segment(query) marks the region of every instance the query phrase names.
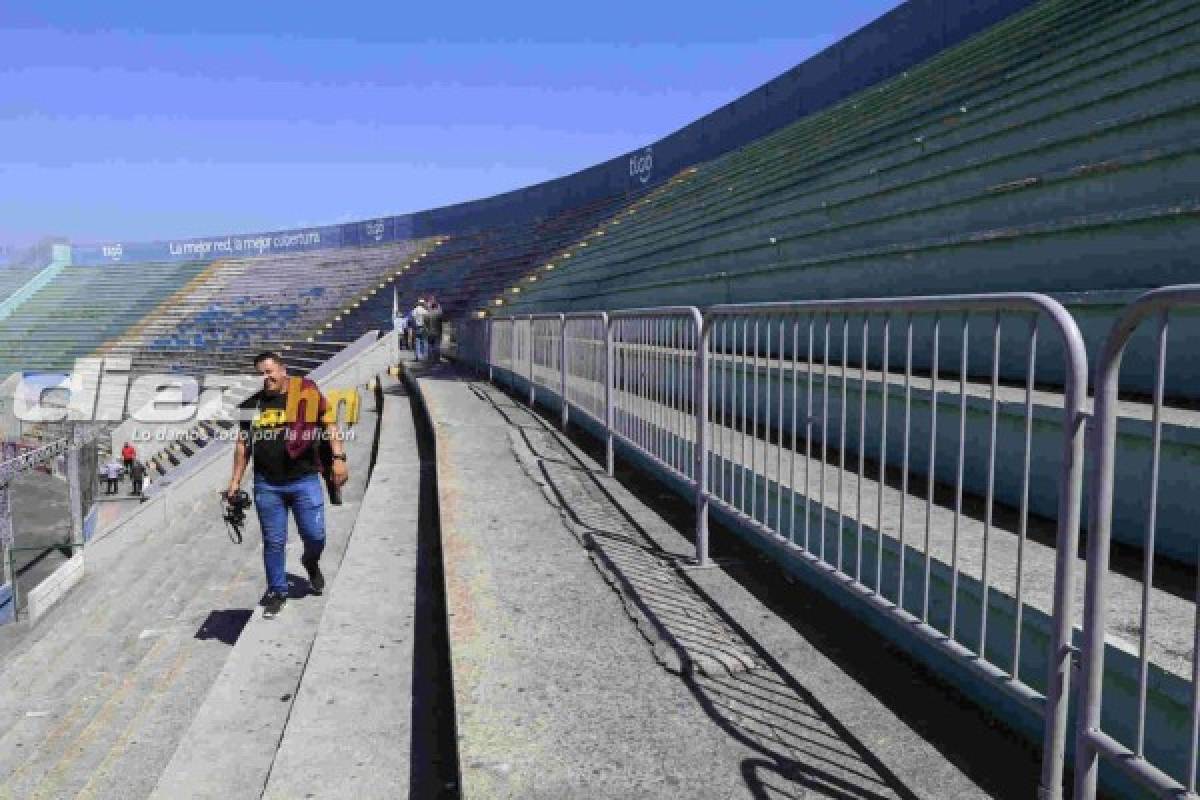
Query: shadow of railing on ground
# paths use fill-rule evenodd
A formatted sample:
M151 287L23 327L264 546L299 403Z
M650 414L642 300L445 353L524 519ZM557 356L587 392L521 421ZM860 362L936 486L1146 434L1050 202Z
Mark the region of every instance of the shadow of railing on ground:
M659 664L680 677L708 717L728 735L758 755L741 762L742 777L753 796L760 798L812 796L867 799L917 797L864 744L679 569L682 558L659 547L630 514L596 479L597 471L579 461L537 415L498 391L475 384L471 389L513 426L514 450L526 450L527 468L561 510L568 527L591 552L599 569L620 595L637 627L652 645Z

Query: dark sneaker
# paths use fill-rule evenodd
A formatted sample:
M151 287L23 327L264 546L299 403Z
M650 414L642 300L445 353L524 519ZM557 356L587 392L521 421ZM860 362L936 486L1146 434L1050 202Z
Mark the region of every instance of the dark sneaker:
M312 560L302 559L302 564L307 571L310 587L314 594L321 594L325 587L325 580L321 571L317 560Z
M273 618L278 615L283 608L286 602L286 597L281 593L273 591L269 591L264 597L262 603L264 608L263 617L268 619Z

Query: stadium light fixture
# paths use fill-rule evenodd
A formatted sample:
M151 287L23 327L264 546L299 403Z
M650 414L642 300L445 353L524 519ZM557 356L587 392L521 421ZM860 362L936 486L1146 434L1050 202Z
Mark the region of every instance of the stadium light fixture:
M342 321L342 317L343 316L339 315L334 317L334 322L338 322Z
M510 287L509 291L513 294L519 294L521 290L520 289L519 287Z
M308 343L312 343L314 341L314 337L313 336L309 336L306 340Z
M504 302L505 301L501 298L497 298L493 301L495 306L502 306Z
M331 329L333 326L333 324L331 323L326 323L325 326L326 329Z

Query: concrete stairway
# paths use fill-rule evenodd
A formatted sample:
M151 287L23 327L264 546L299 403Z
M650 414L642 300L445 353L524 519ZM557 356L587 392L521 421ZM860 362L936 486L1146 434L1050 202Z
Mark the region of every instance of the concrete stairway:
M89 545L84 583L32 628L16 626L5 632L0 664L0 798L143 797L149 795L188 731L229 687L220 677L257 656L293 645L307 652L325 601L307 595L307 581L295 578L292 601L281 620L263 621L254 610L263 590L260 536L252 512L242 546L231 544L222 527L216 493L228 479L229 459L214 456ZM329 509L326 573L333 578L364 492L377 413L369 401L362 407L357 445L349 447L351 478L344 506ZM289 689L271 698L285 720L290 706L278 696L292 697L304 659L300 657ZM263 739L273 756L283 722ZM298 573L298 539L288 548L292 574ZM294 662L273 661L287 674Z
M314 794L327 798L408 797L425 785L419 775L410 786L412 742L421 736L413 730L415 686L420 685L413 651L423 646L418 643L418 527L424 520L418 497L424 477L409 401L396 382L384 380L385 401L380 426L380 445L369 485L330 596L269 775L263 797L282 800ZM219 797L235 796L224 790Z

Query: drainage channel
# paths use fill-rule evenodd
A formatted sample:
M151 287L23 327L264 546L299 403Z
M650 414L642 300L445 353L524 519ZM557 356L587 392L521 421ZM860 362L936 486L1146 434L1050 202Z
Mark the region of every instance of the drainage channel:
M418 525L418 553L414 632L410 770L410 798L455 800L461 796L453 683L450 651L436 465L436 446L434 432L421 393L414 389L415 380L405 371L402 391L410 397L421 467Z

